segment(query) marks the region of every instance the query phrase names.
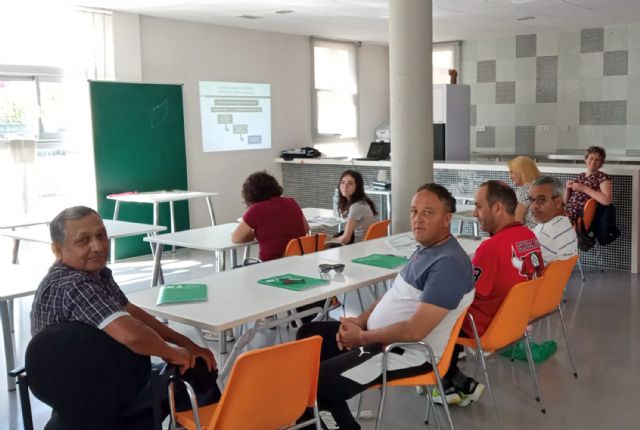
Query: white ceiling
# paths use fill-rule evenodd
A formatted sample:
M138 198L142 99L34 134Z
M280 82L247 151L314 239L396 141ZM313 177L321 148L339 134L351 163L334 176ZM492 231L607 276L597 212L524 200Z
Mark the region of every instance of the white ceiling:
M310 35L378 43L388 43L388 0L287 0L283 1L261 0L68 0L81 5L169 18L251 29L303 35ZM640 0L433 0L433 41L463 40L489 38L546 31L556 31L640 22ZM241 18L242 14L259 17L255 19ZM289 10L294 12L285 14L275 12ZM517 20L525 17L535 18L522 21Z

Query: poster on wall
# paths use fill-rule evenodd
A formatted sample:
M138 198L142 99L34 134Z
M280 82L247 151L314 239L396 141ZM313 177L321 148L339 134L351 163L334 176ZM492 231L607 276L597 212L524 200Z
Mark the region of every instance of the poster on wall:
M270 84L259 83L221 82L199 81L203 150L205 152L214 152L271 148L271 109Z

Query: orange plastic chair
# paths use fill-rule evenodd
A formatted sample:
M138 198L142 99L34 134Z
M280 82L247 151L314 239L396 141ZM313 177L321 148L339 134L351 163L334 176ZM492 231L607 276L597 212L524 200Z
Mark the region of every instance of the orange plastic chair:
M387 353L397 346L401 347L405 345L422 345L425 349L432 363L436 361L434 354L430 346L424 342L394 343L387 346L385 352L383 359L383 383L372 388L382 387L381 397L379 404L376 425L376 430L382 429L382 418L387 386L407 386L411 387L420 386L437 386L441 393L445 391L442 385L441 377L447 373L451 360L455 344L466 314L468 310L465 309L458 318L452 329L450 337L448 342L438 364L432 371L425 374L389 381L386 380L386 368ZM431 407L435 409L430 389L426 389L429 399L429 403L424 422L428 422ZM445 412L450 428L454 428L448 406L444 401L444 406ZM360 408L360 401L358 407L358 412Z
M384 237L388 235L388 227L391 221L387 219L383 220L377 222L370 225L365 235L364 240L370 240L379 238Z
M530 318L530 323L546 317L556 312L559 313L569 357L573 372L574 378L578 376L574 363L561 305L564 290L578 259L577 255L564 260L557 260L550 263L545 270L541 285L534 301Z
M327 235L323 233L319 233L317 234L291 239L287 245L284 253L284 257L308 254L319 251L324 249Z
M529 343L527 337L526 330L534 301L539 288L543 281L541 277L532 280L519 283L512 287L488 327L481 337L479 336L471 313L467 313L467 318L470 320L474 338L458 337L457 344L476 349L476 361L479 357L481 362L487 387L490 394L496 426L499 427L495 399L484 357L483 351L494 352L522 339L524 334L527 356L532 375L532 380L536 393L536 400L540 401L542 413L546 412L536 378Z
M313 408L314 418L307 421L305 425L315 424L317 430L321 428L316 400L322 338L317 336L253 351L242 353L235 362L219 403L198 408L198 423L192 411L175 413L171 401L172 413L178 423L190 430L275 430L297 426L295 422L305 412L306 408ZM172 400L171 391L173 387L170 384L170 400Z
M583 223L586 230L589 230L590 226L594 219L598 204L596 200L591 198L585 202L583 209L583 214L581 218ZM583 272L582 267L579 258L577 262L583 283L586 280ZM576 234L580 232L581 224L579 220L574 224L574 229L576 230Z
M595 216L596 211L598 203L595 199L591 198L585 204L583 208L583 216L582 216L585 227L588 230Z

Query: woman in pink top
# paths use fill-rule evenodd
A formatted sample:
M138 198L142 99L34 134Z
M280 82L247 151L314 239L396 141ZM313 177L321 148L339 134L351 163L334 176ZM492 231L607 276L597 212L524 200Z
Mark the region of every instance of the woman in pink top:
M306 235L309 230L308 224L297 202L292 198L282 196L283 189L274 177L265 171L252 173L245 181L242 188L242 196L248 208L237 228L232 234L232 241L236 244L256 239L260 248L259 256L262 261L266 261L282 257L289 241L294 238Z

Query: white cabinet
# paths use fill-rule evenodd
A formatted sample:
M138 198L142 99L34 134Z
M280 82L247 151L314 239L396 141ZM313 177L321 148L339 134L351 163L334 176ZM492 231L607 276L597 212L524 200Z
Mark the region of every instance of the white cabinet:
M470 157L470 86L458 84L453 85L447 84L437 84L433 86L433 124L444 123L444 160L467 161Z

